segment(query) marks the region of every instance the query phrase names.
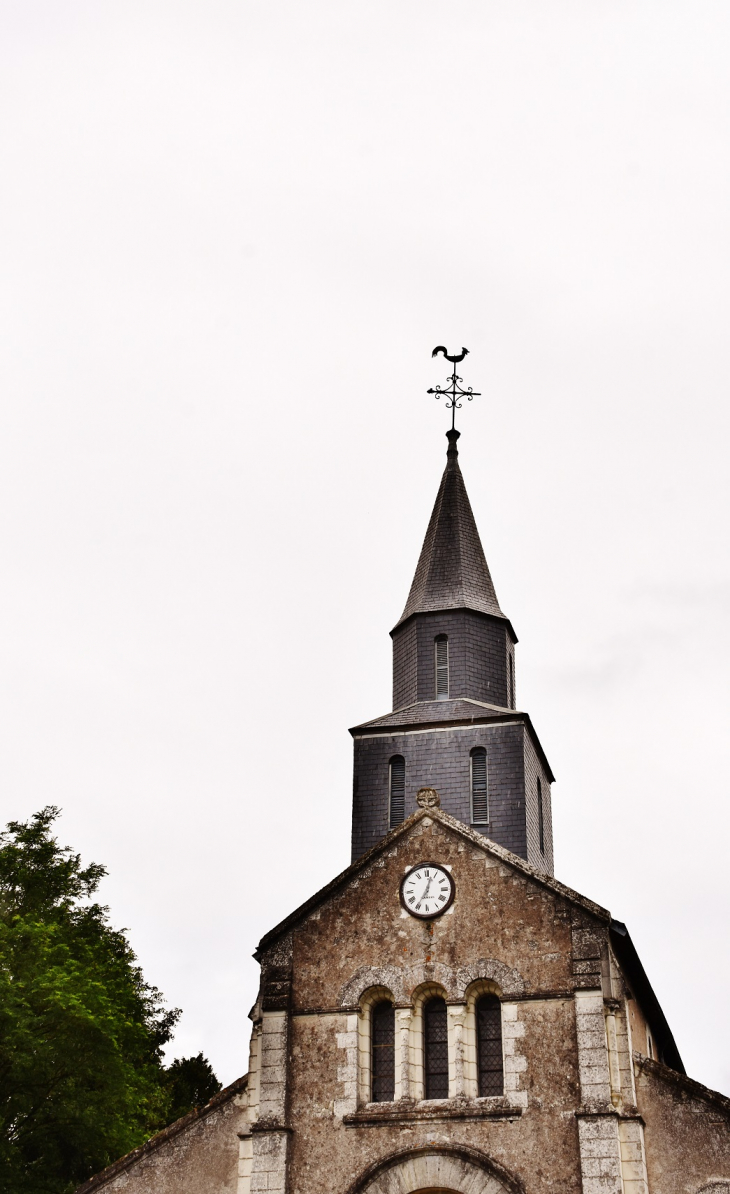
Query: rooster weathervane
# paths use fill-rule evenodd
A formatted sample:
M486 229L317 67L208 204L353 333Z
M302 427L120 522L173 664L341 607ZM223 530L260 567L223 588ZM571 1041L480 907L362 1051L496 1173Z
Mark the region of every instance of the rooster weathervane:
M455 409L461 409L460 398L466 397L470 402L474 396L480 396L479 392L474 392L470 386L463 390L460 384L463 379L457 375L456 366L464 360L469 350L463 347L460 354L449 355L445 346L441 345L433 349L432 357L436 357L440 352L453 366L453 373L446 379L451 383L446 389L439 386L429 389L427 393L435 395L438 400L441 396L447 397L446 408L452 410L452 430L455 430Z

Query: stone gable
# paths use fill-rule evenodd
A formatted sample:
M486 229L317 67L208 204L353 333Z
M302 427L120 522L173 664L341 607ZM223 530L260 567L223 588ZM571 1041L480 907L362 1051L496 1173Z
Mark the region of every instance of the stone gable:
M521 996L533 991L573 992L573 944L570 908L565 899L493 853L432 816L426 815L347 880L338 892L306 917L293 933L293 1011L355 1005L361 993L353 983L358 973L360 986L367 985L370 971L384 971L406 1001L416 986L436 976L453 1000L460 998L478 959L489 960L502 972L516 975L507 984L512 992L517 984ZM450 869L457 890L452 908L432 922L422 922L408 915L401 906L399 891L404 872L423 861L437 862Z

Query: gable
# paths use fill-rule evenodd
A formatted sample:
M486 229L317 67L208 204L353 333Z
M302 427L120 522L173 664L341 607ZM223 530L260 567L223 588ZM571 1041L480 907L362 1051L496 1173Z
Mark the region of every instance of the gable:
M601 922L610 923L611 913L545 873L538 871L518 856L469 828L436 806L420 809L386 836L382 840L271 930L262 938L254 954L255 958L260 961L274 949L277 942L285 938L316 911L320 911L328 902L338 899L344 890L358 880L359 874L373 874L373 868L382 869L385 857L392 857L402 838L414 832L420 823L428 822L427 828L433 824L461 839L465 850L469 847L492 859L494 864L505 866L532 883Z
M294 1013L353 1007L364 989L382 984L394 993L398 1001L407 1002L413 990L425 981L438 982L449 999L461 999L467 986L477 978L490 978L504 995L521 998L538 991L570 996L574 985L573 970L574 910L560 885L544 881L513 856L434 809L415 816L359 865L352 867L332 889L293 919L287 935L271 938L267 949L263 943L259 953L276 985L283 965L290 967L291 1005ZM422 862L438 863L451 873L456 891L454 902L443 915L428 921L417 920L402 907L399 890L405 873ZM609 916L588 917L605 937ZM285 947L289 958L276 957L276 946Z

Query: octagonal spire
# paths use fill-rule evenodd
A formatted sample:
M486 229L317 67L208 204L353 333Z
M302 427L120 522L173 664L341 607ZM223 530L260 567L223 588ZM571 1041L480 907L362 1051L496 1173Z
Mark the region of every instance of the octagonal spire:
M451 428L446 434L449 442L446 467L441 482L406 605L397 627L415 614L443 610L463 608L506 619L499 606L458 461L457 441L461 433Z

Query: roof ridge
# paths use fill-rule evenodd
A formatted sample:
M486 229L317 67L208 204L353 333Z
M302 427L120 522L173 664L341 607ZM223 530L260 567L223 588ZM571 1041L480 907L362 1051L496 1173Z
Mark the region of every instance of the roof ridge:
M633 1055L634 1061L641 1069L655 1075L670 1084L681 1088L710 1103L721 1110L730 1118L730 1097L708 1087L684 1073L674 1069L655 1059L649 1058L634 1049Z

